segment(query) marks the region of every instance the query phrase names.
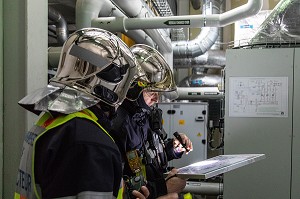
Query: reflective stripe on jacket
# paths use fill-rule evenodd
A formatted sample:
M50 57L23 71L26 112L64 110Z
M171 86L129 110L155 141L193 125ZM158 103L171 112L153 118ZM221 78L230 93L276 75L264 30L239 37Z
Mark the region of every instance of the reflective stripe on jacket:
M18 171L18 176L16 185L16 190L14 199L41 199L41 195L38 187L39 186L35 184L34 167L35 148L37 140L49 130L61 125L76 117L88 119L96 124L112 139L111 137L101 125L97 122L98 118L89 110L87 109L80 112L73 113L68 115L62 115L56 118L54 118L48 113L43 114L36 124L26 133L24 142L23 143L22 154L20 164ZM85 198L84 195L88 195L90 199L97 198L111 198L111 195L104 193L86 191L79 194Z

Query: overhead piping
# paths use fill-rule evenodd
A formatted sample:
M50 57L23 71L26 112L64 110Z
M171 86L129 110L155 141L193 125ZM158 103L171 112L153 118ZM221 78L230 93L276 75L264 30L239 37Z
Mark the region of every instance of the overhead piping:
M213 196L222 195L223 193L223 183L204 182L199 182L187 181L186 187L184 188L183 192L186 193L192 193L200 195L204 195Z
M91 23L93 19L97 18L100 16L108 16L125 17L125 14L119 10L119 8L114 5L110 0L77 0L76 5L76 25L77 29L89 27L92 27ZM135 30L133 31L127 31L125 34L131 38L134 38L136 42L140 43L144 43L151 46L155 46L153 41L144 31L140 30Z
M194 58L176 59L174 59L174 68L187 68L196 67L200 65L203 66L207 65L207 68L214 68L223 69L226 64L225 52L222 50L212 50L208 51L202 55Z
M162 30L148 29L149 30L144 30L153 40L156 44L158 48L158 49L165 58L169 65L173 66L173 53L171 40L169 34L170 33L166 30ZM114 0L115 3L131 18L152 18L156 17L153 13L143 1L139 0ZM119 27L122 27L122 21L117 21L117 22L114 27L110 26L103 26L102 27L103 23L99 23L97 22L97 18L93 18L92 22L91 22L93 27L97 27L105 29L114 32L122 32L126 34L130 30L123 29ZM100 20L103 19L104 22L107 17L101 17Z
M134 18L149 18L156 17L154 14L143 1L139 0L125 0L127 1L121 0L114 0L114 1L129 17ZM155 42L160 50L161 53L164 53L161 51L167 52L171 52L172 48L171 41L168 34L169 32L166 30L161 29L163 30L144 30ZM94 25L93 21L92 24Z
M182 58L191 58L196 57L202 55L210 49L216 41L219 35L219 28L213 27L202 27L201 30L200 34L194 39L189 41L180 41L172 42L174 59L175 58L177 59ZM216 1L210 1L209 3L205 4L203 4L203 9L202 13L205 15L218 14L220 13L220 5L218 6Z
M197 10L200 9L201 5L200 4L200 0L190 0L191 4L193 8L193 9Z
M185 41L173 42L172 43L174 51L174 68L193 68L193 70L202 69L200 70L206 71L213 68L219 70L223 69L225 65L225 52L221 50L210 50L215 43L219 37L220 28L210 27L202 27L199 35L193 40L184 42ZM179 83L178 88L178 100L199 100L222 99L224 96L219 87L219 83L221 84L222 78L218 75L206 74L193 74L185 78ZM216 0L203 0L203 9L202 14L205 15L215 14L219 14L222 6L223 5ZM211 85L211 82L218 83L218 85Z
M223 27L232 23L239 20L252 16L258 13L261 9L263 5L263 0L249 0L246 4L221 14L201 15L186 15L178 16L162 17L144 18L110 17L93 19L93 23L101 25L103 27L107 27L107 29L113 28L119 31L125 31L139 29L147 29L170 28L175 28L184 27L189 28L198 27Z
M147 15L152 16L150 12L146 9L141 0L131 0L130 4L128 1L120 1L118 7L113 3L109 0L104 0L100 1L96 0L77 0L76 5L76 25L77 29L88 27L98 27L93 25L92 24L92 19L97 18L100 16L115 16L120 17L126 15L118 8L121 7L125 10L127 15L134 16L140 16ZM163 55L167 61L170 66L173 66L173 54L171 40L170 40L168 32L164 30L150 30L142 31L144 30L122 31L117 31L105 28L102 28L114 32L122 32L131 38L135 40L136 43L143 43L149 45L153 47L158 46L159 50ZM57 54L59 54L61 50L61 47L54 47L48 49L48 57L51 67L55 67L58 63ZM132 5L136 5L136 7L132 7ZM151 39L154 38L155 42Z
M146 8L142 6L144 5L143 4L141 0L125 0L127 1L121 0L114 0L114 1L123 11L129 15L129 17L138 17L142 14L142 10Z
M68 36L68 32L67 23L63 16L57 11L54 8L50 6L48 6L48 16L49 20L53 21L56 29L56 31L57 41L59 45L61 45L67 40Z
M176 100L197 100L201 99L203 100L216 99L220 99L224 98L224 93L217 88L219 87L177 87L178 97Z

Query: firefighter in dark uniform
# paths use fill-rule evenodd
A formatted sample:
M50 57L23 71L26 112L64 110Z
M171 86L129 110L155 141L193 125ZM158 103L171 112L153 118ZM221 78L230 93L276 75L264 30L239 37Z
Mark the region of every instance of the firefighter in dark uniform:
M122 198L122 163L119 150L109 132L111 127L110 122L117 108L121 104L125 97L128 89L136 75L136 61L134 56L127 46L115 35L107 31L95 28L85 28L77 31L70 36L63 46L58 69L56 76L51 79L47 87L36 91L22 99L19 104L26 109L36 114L41 114L40 118L32 128L26 133L21 158L14 199L44 199L61 198L65 199L74 198L87 199ZM136 191L131 194L138 198L145 198L150 194L144 186L141 190L144 195Z
M125 182L127 182L127 187L130 191L131 181L144 180L150 192L150 198L156 198L172 192L180 193L186 185L186 180L174 177L171 183L167 183L163 175L167 170L168 161L181 157L185 150L176 139L167 139L161 128L152 124L158 115L161 119L161 112L153 106L158 100L159 94L169 92L169 96L177 97L176 86L174 81L172 72L162 55L156 50L146 45L138 44L140 45L134 45L131 49L137 58L139 71L143 73L139 75L138 80L132 86L127 94L127 98L119 108L117 112L117 117L113 119L113 127L111 134L119 147L125 165L123 172ZM183 142L185 143L189 150L192 150L192 143L185 134L181 134Z

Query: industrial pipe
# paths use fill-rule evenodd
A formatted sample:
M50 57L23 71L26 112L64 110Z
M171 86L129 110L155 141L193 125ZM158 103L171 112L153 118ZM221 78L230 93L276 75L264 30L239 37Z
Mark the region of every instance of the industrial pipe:
M149 35L156 44L160 52L165 58L168 64L171 66L173 65L173 52L172 45L168 30L160 29L154 30L156 29L146 29L148 30L144 30L147 35ZM156 17L154 14L142 0L114 0L114 1L118 6L121 9L131 18L146 18L144 17L151 18ZM117 21L116 26L117 27L102 27L101 24L95 23L94 24L94 19L92 22L92 26L95 27L103 28L110 31L115 32L121 32L125 33L129 31L124 29L125 30L120 31L119 28L123 26L123 21Z
M176 100L198 100L219 99L223 99L224 97L224 93L221 91L220 91L218 87L177 87L178 97Z
M63 16L57 11L52 7L50 6L48 6L48 18L55 23L56 31L57 40L58 44L63 45L63 43L67 40L68 36L68 30L67 23Z
M263 5L263 0L249 0L246 4L221 14L201 15L190 15L176 16L164 17L142 18L133 18L121 17L121 19L116 19L119 17L93 18L93 24L97 24L105 29L109 30L112 28L119 31L125 31L139 29L147 29L170 28L179 28L186 27L184 28L215 27L223 27L232 23L239 20L252 16L258 13L261 9ZM118 23L117 27L115 22L121 22L124 24L122 26Z
M188 193L188 192L201 195L206 195L213 196L222 195L223 193L223 183L202 182L197 182L187 181L186 187L185 187L183 191L184 193Z
M89 27L93 27L91 25L92 19L97 18L100 16L110 16L112 15L118 17L125 17L125 14L118 9L110 0L77 0L76 3L76 25L77 29ZM153 47L154 43L152 39L145 32L141 30L134 30L132 31L122 32L131 38L134 38L137 43L144 43L148 45Z
M193 67L202 66L208 68L216 68L223 69L226 64L225 51L221 50L211 50L209 51L208 51L202 55L194 58L177 59L177 56L174 60L174 68L189 68Z
M192 6L194 10L196 10L200 9L201 5L200 4L200 0L190 0Z
M57 68L59 63L60 56L62 48L63 47L49 47L48 50L48 68L53 69L53 68Z
M204 54L205 53L214 45L219 35L219 28L213 27L202 27L201 30L200 34L194 39L189 41L178 41L172 42L173 52L174 56L176 59L181 58L192 58L197 57ZM219 14L220 12L220 6L221 6L216 0L212 0L208 2L210 3L203 3L203 12L202 10L203 15Z

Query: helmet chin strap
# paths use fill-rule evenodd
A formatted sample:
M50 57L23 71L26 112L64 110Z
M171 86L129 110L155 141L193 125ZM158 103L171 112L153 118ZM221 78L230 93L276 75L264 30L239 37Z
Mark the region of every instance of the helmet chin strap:
M116 117L116 108L105 103L101 101L102 102L100 102L96 105L103 110L107 115L109 119L112 119Z

